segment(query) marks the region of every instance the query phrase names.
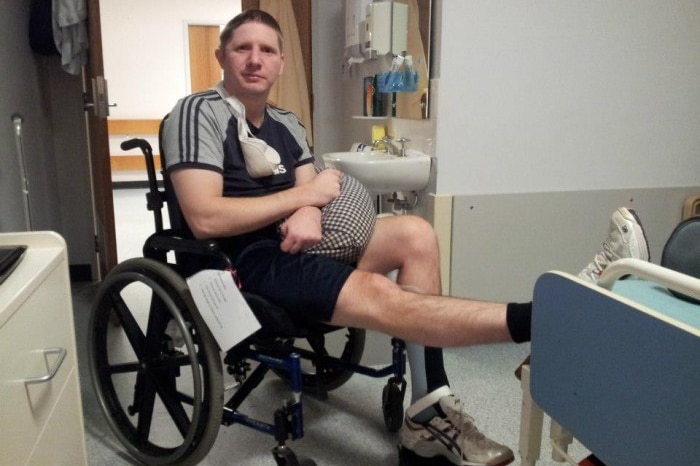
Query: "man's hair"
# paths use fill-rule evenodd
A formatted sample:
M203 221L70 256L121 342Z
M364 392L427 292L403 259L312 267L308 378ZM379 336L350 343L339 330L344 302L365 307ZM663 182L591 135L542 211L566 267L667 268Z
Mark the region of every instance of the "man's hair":
M223 50L231 39L236 29L246 23L255 22L261 23L270 27L277 32L280 51L282 53L283 37L281 29L276 19L268 13L261 10L254 9L244 10L244 11L236 16L228 22L220 34L220 41L219 48Z

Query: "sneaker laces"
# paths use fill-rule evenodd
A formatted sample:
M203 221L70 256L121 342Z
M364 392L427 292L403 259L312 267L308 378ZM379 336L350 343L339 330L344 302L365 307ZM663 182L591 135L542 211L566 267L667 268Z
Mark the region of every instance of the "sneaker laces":
M612 249L608 242L604 242L601 248L596 254L593 260L592 264L594 264L596 273L598 274L608 266L613 259Z
M610 245L607 241L602 244L602 247L597 252L592 261L579 273L579 277L594 280L601 275L603 270L615 259Z
M465 450L463 446L467 440L479 443L485 442L486 437L476 426L476 420L472 417L464 410L464 406L459 399L455 399L455 405L460 407L456 417L458 421L457 425L454 426L460 435L460 443L463 451ZM454 425L454 421L450 420L453 425Z
M453 438L459 437L460 448L465 456L466 454L466 442L472 442L478 444L488 442L487 437L476 427L475 419L466 412L460 399L454 398L454 406L458 410L444 413L448 416L444 420L448 422L457 433Z

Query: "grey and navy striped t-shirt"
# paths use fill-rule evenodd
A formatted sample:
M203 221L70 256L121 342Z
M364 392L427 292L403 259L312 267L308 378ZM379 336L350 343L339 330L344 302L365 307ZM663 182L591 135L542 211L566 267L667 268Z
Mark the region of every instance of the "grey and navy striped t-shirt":
M253 134L277 150L281 158L280 168L274 175L254 179L248 175L238 137L238 124L227 103L214 88L182 98L168 116L163 129L163 154L166 170L171 171L184 167L208 169L221 173L224 178L223 195L228 197L245 196L258 196L287 189L295 185L294 169L300 166L314 161L308 145L304 127L293 113L268 105L264 121L259 129L248 123Z

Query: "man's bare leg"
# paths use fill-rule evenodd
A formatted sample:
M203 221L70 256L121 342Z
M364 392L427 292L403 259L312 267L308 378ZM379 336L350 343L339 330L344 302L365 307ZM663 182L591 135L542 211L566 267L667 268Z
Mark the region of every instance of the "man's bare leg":
M388 322L407 322L410 329L425 329L428 323L434 323L434 311L447 314L450 300L444 300L434 309L430 306L439 298L441 287L437 239L431 226L417 216L385 217L378 221L370 245L357 266L360 271L375 272L382 275L363 275L358 272L351 275L338 302L339 307L344 306L343 296L348 296L361 307L368 305L363 302L369 296L371 301L389 312ZM400 464L407 465L421 462L421 458L437 456L450 457L450 462L468 461L472 464L492 465L510 463L514 455L512 450L489 439L481 434L470 416L466 415L461 401L452 394L444 367L442 348L426 347L414 341L435 346L444 346L444 323L431 332L440 333L440 340L426 340L399 334L394 326L383 332L403 337L407 342L407 351L411 372L411 401L400 434ZM396 285L382 276L395 268L399 271ZM386 307L387 303L370 297L387 295L397 308ZM445 449L439 445L453 444L456 440L459 445L456 449ZM402 312L413 308L416 316ZM378 288L366 288L365 280ZM429 322L418 322L419 318L427 318ZM499 322L498 326L505 327L505 322ZM445 443L434 436L444 437ZM360 318L374 318L363 314ZM423 298L431 298L422 303ZM344 315L336 309L336 314Z
M421 219L413 216L394 216L379 219L373 233L372 240L358 266L359 269L385 274L390 270L398 270L397 282L402 288L419 293L437 295L441 292L439 265L439 250L436 236L431 226ZM411 405L430 393L450 384L444 366L443 352L441 348L426 347L418 343L406 342L406 351L410 368ZM426 410L420 417L426 420L437 414L435 410Z
M331 323L335 325L365 328L375 330L409 341L437 347L454 347L513 341L507 326L505 304L419 294L404 290L386 277L358 270L351 274L339 296Z
M431 226L423 220L414 216L394 216L378 218L370 243L358 264L358 269L382 274L386 274L393 270L398 270L397 284L407 288L417 289L424 294L437 295L441 294L441 282L439 265L439 249L436 236Z
M336 325L366 328L379 331L408 341L436 347L451 347L512 341L506 322L506 304L439 296L441 286L439 272L439 258L437 241L428 223L414 217L389 217L379 219L370 245L358 264L358 269L350 275L339 296L331 323ZM397 284L382 275L399 268ZM410 292L403 288L419 289L421 293Z

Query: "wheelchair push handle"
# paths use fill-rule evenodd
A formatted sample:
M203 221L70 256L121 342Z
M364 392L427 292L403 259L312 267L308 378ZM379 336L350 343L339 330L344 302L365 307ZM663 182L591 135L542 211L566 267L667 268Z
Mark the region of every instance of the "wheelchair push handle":
M149 191L146 195L147 201L147 208L154 213L154 219L156 231L163 232L163 223L161 210L163 203L164 195L159 190L156 175L154 157L152 147L148 141L142 138L133 138L122 142L120 146L122 150L126 151L139 148L144 155L146 166L146 170L148 181Z
M140 138L133 138L122 142L120 146L122 150L127 151L132 149L139 148L144 152L148 151L149 153L152 149L150 144L147 140Z

